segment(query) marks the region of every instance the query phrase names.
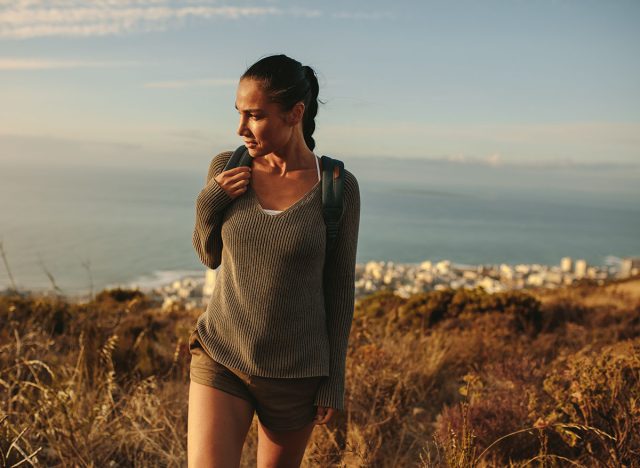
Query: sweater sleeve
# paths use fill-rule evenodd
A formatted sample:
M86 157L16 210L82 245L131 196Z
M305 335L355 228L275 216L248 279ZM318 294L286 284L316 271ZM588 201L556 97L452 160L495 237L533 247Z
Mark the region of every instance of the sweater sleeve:
M318 406L330 407L340 410L344 410L345 369L347 348L354 311L355 279L355 266L360 214L360 194L357 179L349 171L345 170L343 213L335 250L331 253L327 254L324 272L324 290L327 330L330 346L330 375L322 380L317 392L314 404Z
M202 263L213 270L220 265L222 250L221 228L224 209L233 200L214 179L224 168L224 167L233 152L223 152L214 157L210 164L205 187L200 192L196 201L195 227L193 232L192 243Z

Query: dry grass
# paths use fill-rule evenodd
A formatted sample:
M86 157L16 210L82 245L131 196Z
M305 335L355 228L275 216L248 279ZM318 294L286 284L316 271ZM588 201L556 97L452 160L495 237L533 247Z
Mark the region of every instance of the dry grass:
M518 292L489 295L480 290L428 293L403 300L386 291L370 296L357 304L348 357L346 407L329 425L315 428L302 466L435 466L458 467L509 466L640 466L640 280L597 286L587 284L555 291ZM199 311L174 310L166 313L138 292L105 290L86 304L72 304L60 297L23 297L13 292L0 296L0 466L185 466L188 375L189 355L186 340ZM243 453L243 466L255 466L257 423L255 419Z

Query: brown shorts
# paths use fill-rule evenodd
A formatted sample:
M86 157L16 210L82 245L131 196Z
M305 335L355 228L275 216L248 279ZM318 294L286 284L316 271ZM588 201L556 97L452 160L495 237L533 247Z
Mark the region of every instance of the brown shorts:
M271 378L249 375L233 368L229 368L213 360L204 349L200 341L197 330L194 330L189 339L189 348L191 356L190 374L191 381L213 387L243 399L252 403L260 421L264 426L273 431L288 431L300 429L310 423L314 419L316 412L314 402L318 387L324 376L296 378Z

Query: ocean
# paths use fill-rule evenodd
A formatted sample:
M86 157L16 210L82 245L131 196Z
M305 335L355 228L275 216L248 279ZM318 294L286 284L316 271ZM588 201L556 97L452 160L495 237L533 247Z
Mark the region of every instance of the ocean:
M379 260L409 263L447 259L462 264L534 263L556 265L563 256L585 259L592 265L603 265L620 257L640 255L640 174L637 167L611 164L539 166L490 165L440 160L416 160L393 158L345 158L346 167L358 177L361 194L361 220L357 262ZM153 170L125 165L60 164L53 161L38 163L0 160L0 239L9 268L18 287L36 290L50 289L54 283L66 294L78 294L118 285L156 286L184 276L205 272L190 244L195 214L194 202L204 182L208 165L206 157L199 166L158 167ZM0 290L10 284L4 261L0 266Z

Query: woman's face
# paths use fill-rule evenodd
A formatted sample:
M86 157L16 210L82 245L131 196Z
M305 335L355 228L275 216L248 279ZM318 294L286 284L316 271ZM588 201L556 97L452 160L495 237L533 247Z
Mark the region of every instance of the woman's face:
M252 79L242 79L238 86L235 106L240 115L240 121L237 133L242 137L249 152L252 157L267 155L285 146L292 137L294 128L288 113L283 112L279 104L270 101L263 91L259 82Z

